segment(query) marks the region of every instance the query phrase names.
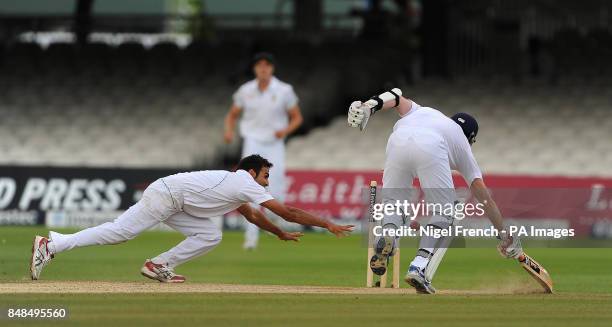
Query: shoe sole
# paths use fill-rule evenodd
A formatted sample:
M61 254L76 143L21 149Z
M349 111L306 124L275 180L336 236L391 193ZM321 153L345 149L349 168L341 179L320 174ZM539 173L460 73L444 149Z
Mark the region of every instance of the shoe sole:
M370 262L370 268L375 275L381 276L385 274L387 269L388 256L376 254L375 254L371 257Z
M407 275L404 280L409 284L416 289L417 293L422 294L433 294L436 292L428 289L423 283L423 282L409 275Z
M388 242L388 237L384 237L379 240L379 242L384 240L385 244L384 245L379 253L374 254L370 260L370 268L376 275L381 276L385 274L387 268L388 260L389 256L393 250L393 241Z
M379 242L380 244L380 241L384 240L385 244L384 245L380 251L380 253L377 252L377 254L383 255L385 256L389 256L393 250L393 239L389 237L384 237L380 239Z
M184 280L178 281L174 281L161 278L156 274L143 267L142 269L141 267L141 275L150 279L158 281L161 283L183 283L186 281Z

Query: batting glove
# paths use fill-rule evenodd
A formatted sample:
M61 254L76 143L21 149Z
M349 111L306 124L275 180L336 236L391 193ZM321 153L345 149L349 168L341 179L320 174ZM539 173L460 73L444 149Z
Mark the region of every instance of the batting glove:
M376 108L377 102L373 100L370 100L366 102L356 101L352 102L349 108L348 115L348 122L349 126L354 128L359 127L363 131L368 123L369 119L374 112L372 108Z
M520 239L518 236L511 236L502 237L502 239L497 247L498 251L502 257L509 258L517 258L523 254L523 251Z

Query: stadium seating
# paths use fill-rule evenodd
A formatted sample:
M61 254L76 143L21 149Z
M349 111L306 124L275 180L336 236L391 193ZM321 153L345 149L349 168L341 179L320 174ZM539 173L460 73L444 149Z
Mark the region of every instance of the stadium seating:
M214 45L193 43L183 50L171 43L159 43L146 50L141 43L128 42L114 47L99 42L80 47L64 43L55 43L44 49L35 44L18 43L3 49L5 54L0 69L0 164L120 167L178 167L209 166L220 152L229 150L222 144L223 118L230 105L233 92L248 78L250 56L247 48L239 44ZM319 97L310 96L308 90L315 89L314 85L324 85L319 69L307 75L301 72L307 68L287 67L280 77L287 77L297 88L305 106L314 108L304 114L309 125L313 119L325 115L325 107L317 105ZM237 153L237 144L228 149Z
M19 43L4 48L0 75L0 164L120 167L177 167L210 166L220 154L237 151L237 144L227 147L222 144L222 120L237 86L247 78L249 52L260 50L237 44L206 44L195 42L182 49L171 43L159 43L148 49L137 43L128 42L114 47L99 42L79 47L58 42L44 49L35 44ZM452 82L427 80L403 88L405 93L423 105L435 107L448 114L458 111L471 112L480 120L481 130L474 151L485 172L539 174L612 175L612 85L608 73L598 76L561 78L553 86L544 81L525 81L519 86L492 77L485 80L460 79ZM385 143L397 116L390 113L377 115L364 135L346 126L344 112L348 103L332 107L329 101L334 98L342 69L351 70L339 64L345 57L334 55L344 47L324 52L313 51L308 45L297 42L291 45L299 54L279 48L279 76L294 85L300 97L308 133L292 138L288 143L288 167L303 169L383 169ZM610 34L594 31L587 35L594 40L607 38ZM306 55L311 61L296 63Z
M0 80L3 91L0 107L2 119L0 123L3 164L111 166L182 167L193 165L195 155L213 153L221 137L217 126L208 118L209 108L226 107L223 97L216 103L205 106L191 99L201 97L200 91L194 85L185 85L168 77L167 72L172 62L162 65L151 58L160 73L157 78L146 75L144 48L139 44L127 43L115 49L103 44L92 44L79 49L70 44L53 44L44 51L30 44L17 44L8 51ZM166 87L175 85L179 90Z

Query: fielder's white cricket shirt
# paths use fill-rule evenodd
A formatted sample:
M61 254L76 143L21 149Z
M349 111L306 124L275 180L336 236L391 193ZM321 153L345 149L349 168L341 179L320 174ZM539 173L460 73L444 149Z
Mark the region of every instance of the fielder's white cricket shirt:
M202 171L181 173L162 178L163 182L167 185L175 201L179 201L184 212L196 217L208 218L221 216L236 209L246 203L260 204L273 198L263 186L259 185L247 171L243 170L232 172L220 170Z
M234 105L242 109L243 111L240 123L240 133L242 137L252 139L263 142L271 142L276 140L275 131L283 129L288 126L288 118L287 111L298 104L298 98L294 91L292 86L277 79L273 76L268 87L263 93L258 87L257 80L252 80L242 85L233 96Z
M397 121L393 128L394 132L404 130L408 131L423 130L429 133L432 132L442 137L444 141L444 146L447 150L451 170L458 170L470 186L475 178L482 178L482 173L472 152L471 147L460 126L451 119L438 110L427 107L423 107L412 101L412 109L403 117Z

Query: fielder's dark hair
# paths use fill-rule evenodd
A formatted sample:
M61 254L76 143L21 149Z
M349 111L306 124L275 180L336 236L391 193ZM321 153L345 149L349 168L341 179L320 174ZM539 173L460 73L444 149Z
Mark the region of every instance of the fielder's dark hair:
M264 60L271 64L271 65L275 66L276 64L275 56L271 53L267 52L258 52L253 56L251 64L253 66L259 62L259 61Z
M258 176L263 167L271 168L274 165L266 159L261 156L257 154L253 154L245 157L240 160L235 170L239 170L241 169L247 171L253 169Z

